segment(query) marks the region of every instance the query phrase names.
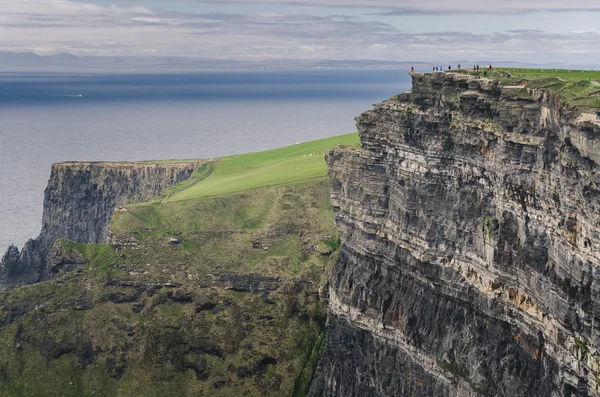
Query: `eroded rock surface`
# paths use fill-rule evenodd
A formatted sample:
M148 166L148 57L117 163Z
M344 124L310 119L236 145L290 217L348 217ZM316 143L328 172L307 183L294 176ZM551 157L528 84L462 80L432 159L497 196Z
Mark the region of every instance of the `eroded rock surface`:
M553 93L520 87L503 87L496 81L457 74L413 75L413 91L387 100L356 119L362 143L362 150L336 149L327 155L332 185L332 200L342 240L341 254L331 274L327 347L311 392L312 396L577 396L598 395L600 308L600 173L600 128L592 123L578 121Z

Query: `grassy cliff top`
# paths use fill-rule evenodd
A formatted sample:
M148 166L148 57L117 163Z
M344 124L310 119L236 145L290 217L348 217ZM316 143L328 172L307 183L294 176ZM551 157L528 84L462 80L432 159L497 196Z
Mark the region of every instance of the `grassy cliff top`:
M494 68L492 71L487 73L487 77L500 80L502 84L511 86L522 85L528 88L534 88L551 90L557 93L563 100L565 105L575 109L583 113L591 113L600 107L600 71L586 70L546 69L524 68ZM480 76L484 76L484 68L477 72L468 69L464 69L456 72Z
M324 157L325 152L335 147L342 146L359 146L358 134L352 133L344 135L315 141L296 144L288 147L261 152L224 157L213 163L206 164L196 171L190 180L176 188L165 201L171 202L216 196L253 189L325 178L327 173Z

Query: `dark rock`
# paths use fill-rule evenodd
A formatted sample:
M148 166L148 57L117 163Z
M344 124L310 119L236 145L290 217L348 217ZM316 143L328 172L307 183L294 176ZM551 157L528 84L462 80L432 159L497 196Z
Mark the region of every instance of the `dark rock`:
M237 376L241 378L245 378L264 373L269 365L277 365L277 360L271 357L264 357L251 368L243 367L239 367L236 372Z
M193 301L193 294L187 291L181 290L177 289L179 290L170 291L167 293L167 297L175 302L185 303L189 303Z
M203 302L205 303L198 304L195 309L196 313L200 313L198 312L213 310L216 306L216 304L212 302Z
M227 385L227 381L218 381L213 383L213 387L216 389L220 389L225 386Z
M52 248L48 254L46 262L46 267L43 273L45 279L49 279L63 273L67 273L80 267L87 263L87 260L82 255L78 253L73 257L64 257L62 251L62 247L60 243L56 243Z
M117 292L106 294L99 298L99 301L102 302L123 303L128 303L137 302L140 298L141 293L134 291L128 292Z

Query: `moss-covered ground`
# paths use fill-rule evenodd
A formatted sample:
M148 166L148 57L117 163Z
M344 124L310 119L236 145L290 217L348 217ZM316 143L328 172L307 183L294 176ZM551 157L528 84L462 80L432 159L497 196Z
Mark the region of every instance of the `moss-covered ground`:
M338 145L355 145L358 139L354 134L269 152L226 158L200 168L191 180L180 184L159 200L118 209L111 224L112 245L77 244L69 241L58 241L53 258L55 269L65 269L48 281L30 286L20 286L0 294L0 396L137 396L306 396L325 337L324 328L326 305L317 294L327 268L335 258L339 244L329 200L329 191L323 152ZM285 170L280 176L273 169Z

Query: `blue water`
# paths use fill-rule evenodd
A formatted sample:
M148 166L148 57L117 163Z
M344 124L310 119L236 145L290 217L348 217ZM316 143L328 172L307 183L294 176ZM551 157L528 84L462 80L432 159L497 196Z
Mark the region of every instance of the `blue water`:
M411 83L405 72L390 71L246 71L242 72L207 72L172 74L49 73L0 73L0 252L11 243L21 245L29 238L37 236L41 227L43 195L52 163L64 161L117 161L130 160L208 158L269 149L355 131L354 118L374 103L408 89Z

